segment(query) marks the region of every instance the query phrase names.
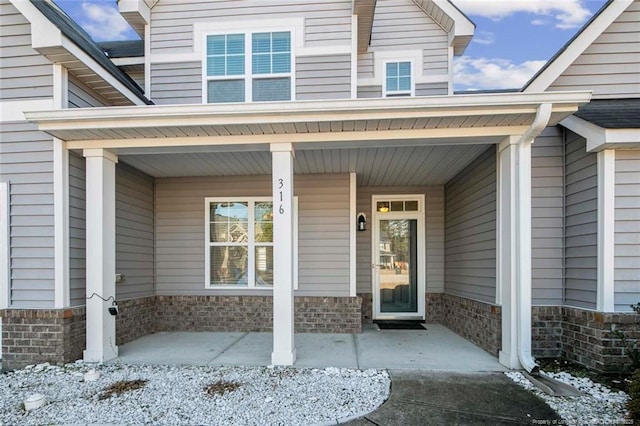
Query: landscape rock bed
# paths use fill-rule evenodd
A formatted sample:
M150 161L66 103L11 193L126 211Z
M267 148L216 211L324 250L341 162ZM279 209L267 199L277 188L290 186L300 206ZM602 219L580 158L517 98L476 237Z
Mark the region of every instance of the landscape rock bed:
M0 424L40 425L45 424L134 424L185 425L201 424L214 425L312 425L335 424L339 421L362 416L376 409L389 397L390 379L386 371L330 368L322 369L306 369L275 367L154 366L139 366L115 364L92 366L78 362L60 367L43 364L4 374L0 378ZM42 407L29 411L24 410L24 400L35 393L43 394L48 402ZM101 399L106 389L119 382L128 383L138 382L141 386L122 387L123 391ZM101 373L96 381L83 381L84 373L93 368ZM235 383L221 392L207 392L216 383Z
M575 377L565 372L545 373L550 377L570 385L583 392L584 396L574 397L562 397L548 395L536 387L520 372L506 372L505 374L515 382L539 396L553 409L560 415L565 425L615 425L634 424L626 418L627 413L626 406L628 395L622 391L613 391L602 385L594 382L588 378ZM540 424L544 424L545 419L534 419Z

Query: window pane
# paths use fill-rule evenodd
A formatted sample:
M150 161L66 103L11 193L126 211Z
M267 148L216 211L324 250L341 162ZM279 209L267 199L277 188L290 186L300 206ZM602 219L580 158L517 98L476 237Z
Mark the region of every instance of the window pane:
M289 77L285 78L255 79L253 81L253 101L274 101L291 100L291 81Z
M254 230L255 234L255 241L259 243L262 242L273 242L273 208L271 202L257 202L255 205L255 226Z
M399 65L399 71L398 75L403 76L410 76L411 74L411 63L409 62L401 62L397 65Z
M235 55L233 56L227 56L227 70L226 75L244 75L244 55ZM218 75L220 74L215 74Z
M248 251L247 247L241 246L227 246L221 247L218 246L214 247L210 247L211 273L211 279L210 284L215 285L232 285L247 286L248 280L247 268L248 256Z
M405 204L405 211L417 211L418 209L418 201L406 201Z
M244 54L244 34L235 34L233 35L227 35L227 43L226 54Z
M403 211L403 202L401 201L392 201L391 204L391 211L395 212L402 211Z
M410 77L399 77L399 79L398 90L407 91L411 90L411 82Z
M386 90L387 92L392 91L397 91L398 89L397 82L397 77L387 77L386 82Z
M247 203L229 202L222 202L220 203L212 203L210 207L210 227L211 231L210 242L227 242L246 243L248 240L248 210Z
M207 36L207 55L224 55L225 51L225 36L219 35L214 36Z
M389 77L396 77L398 74L397 67L397 63L387 63L386 68L386 75Z
M252 72L255 74L271 74L271 64L270 62L271 56L267 54L260 54L258 55L254 54L252 60Z
M208 81L208 103L214 103L239 102L244 102L245 98L245 84L244 80L221 80L217 81Z
M272 43L273 49L272 47L273 52L290 52L290 32L273 32L272 35Z
M389 202L384 201L382 202L377 202L377 211L383 213L385 213L389 211Z
M207 63L207 76L225 76L225 59L223 55L218 57L209 57Z
M255 254L256 286L273 286L273 247L255 247Z
M271 33L254 33L252 40L252 47L253 53L267 53L271 52Z
M274 54L273 58L272 73L289 73L291 65L290 54L288 53L281 53L279 54Z

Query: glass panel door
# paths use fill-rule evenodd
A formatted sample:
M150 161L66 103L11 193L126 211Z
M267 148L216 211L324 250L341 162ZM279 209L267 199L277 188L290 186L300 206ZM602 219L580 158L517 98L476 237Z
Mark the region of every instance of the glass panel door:
M397 313L418 313L417 241L418 220L414 219L380 219L378 225L378 261L376 268L378 275L378 292L379 312L386 315Z

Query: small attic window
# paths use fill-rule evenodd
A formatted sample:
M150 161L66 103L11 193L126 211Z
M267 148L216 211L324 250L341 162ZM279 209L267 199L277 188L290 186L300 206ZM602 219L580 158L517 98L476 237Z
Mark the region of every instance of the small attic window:
M413 96L414 92L412 73L412 61L387 61L384 66L385 72L385 97Z

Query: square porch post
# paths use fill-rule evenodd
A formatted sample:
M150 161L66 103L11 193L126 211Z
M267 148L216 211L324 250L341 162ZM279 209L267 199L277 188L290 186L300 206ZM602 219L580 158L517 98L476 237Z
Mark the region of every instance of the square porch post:
M107 311L115 299L115 253L116 249L115 236L115 166L117 162L117 156L111 152L103 149L85 149L83 154L86 159L86 332L86 348L84 355L84 362L105 362L118 356L115 333L115 317Z
M293 161L294 151L291 143L273 143L270 147L272 154L272 183L274 216L273 221L273 339L272 365L293 365L296 359L296 350L294 344L294 332L293 257L293 228L294 222L293 205Z

